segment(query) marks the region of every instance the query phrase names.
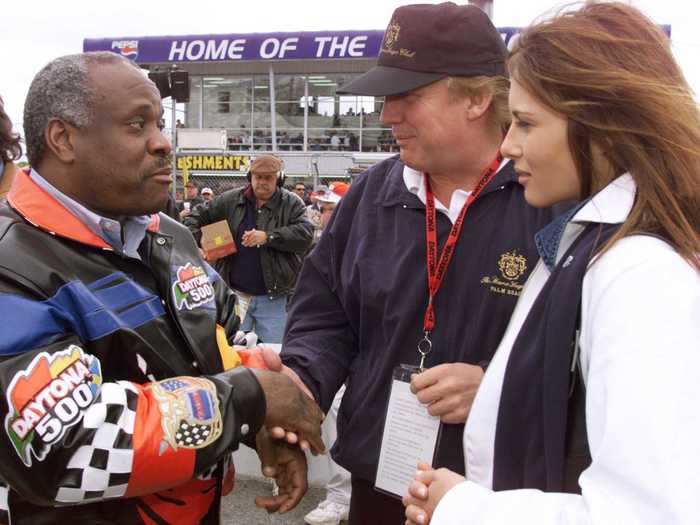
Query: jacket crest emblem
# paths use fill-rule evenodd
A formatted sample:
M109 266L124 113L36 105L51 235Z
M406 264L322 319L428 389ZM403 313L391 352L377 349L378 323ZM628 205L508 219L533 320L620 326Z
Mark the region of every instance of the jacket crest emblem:
M396 43L398 39L401 27L397 22L391 22L387 28L383 39L381 52L392 54L397 54L393 47Z
M516 251L508 252L501 255L498 262L498 266L503 277L511 281L517 280L524 274L527 269L527 262L525 257L521 255L518 255Z
M212 382L204 378L186 377L178 377L151 384L151 389L155 398L158 402L161 413L161 425L164 437L164 443L161 450L168 445L176 451L180 448L191 449L199 449L207 446L219 438L222 432L222 421L216 388Z
M519 281L525 276L528 268L526 257L517 253L517 249L502 254L497 261L497 266L501 275L483 276L480 281L481 284L487 286L490 292L495 294L502 295L519 296L523 286Z

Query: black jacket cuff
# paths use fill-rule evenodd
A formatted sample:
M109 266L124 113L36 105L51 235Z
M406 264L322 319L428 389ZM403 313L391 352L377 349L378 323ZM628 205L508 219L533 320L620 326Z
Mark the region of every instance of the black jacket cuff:
M233 422L233 428L229 427L233 434L230 441L236 450L237 444L241 442L254 447L255 437L265 421L266 411L266 400L264 392L253 372L243 367L239 367L213 377L228 385L229 395L229 407L233 409L233 418L228 420Z

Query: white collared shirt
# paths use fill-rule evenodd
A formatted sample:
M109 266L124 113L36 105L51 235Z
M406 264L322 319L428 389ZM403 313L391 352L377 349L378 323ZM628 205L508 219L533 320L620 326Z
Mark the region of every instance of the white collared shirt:
M449 209L435 197L436 210L449 218L452 224L455 223L464 205L471 193L460 189L454 191L451 197ZM415 194L424 205L426 204L425 177L424 173L404 165L403 174L403 179L406 187L411 193ZM503 159L496 172L500 171L509 161L509 159Z
M536 490L492 491L495 433L504 374L512 346L528 312L550 273L541 260L526 283L507 329L477 393L465 428L464 441L467 481L456 486L443 497L434 514L431 525L568 524L680 524L700 522L700 384L700 274L663 241L654 237L638 235L621 239L590 265L582 283L581 362L587 389L586 404L587 435L593 462L580 476L582 495L547 493ZM556 255L559 260L587 222L619 223L625 220L632 208L636 187L631 176L622 175L581 207L567 226Z

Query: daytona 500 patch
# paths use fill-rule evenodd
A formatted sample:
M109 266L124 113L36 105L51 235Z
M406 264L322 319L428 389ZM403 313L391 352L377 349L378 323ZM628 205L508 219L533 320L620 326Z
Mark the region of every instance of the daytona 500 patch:
M8 414L5 419L5 429L17 453L26 466L32 466L32 455L40 461L44 460L54 444L62 438L68 428L74 425L82 419L84 412L97 398L102 382L101 369L99 359L84 353L82 349L74 344L64 350L54 353L42 352L37 355L26 369L15 374L7 391Z
M173 294L176 307L179 310L186 309L191 310L214 300L214 288L205 270L199 266L195 266L188 262L185 266L178 267L175 272L175 280L173 284Z
M214 384L209 379L190 377L177 377L151 384L151 388L161 410L161 423L165 442L176 451L178 448L195 449L206 447L217 439L222 434L222 422L218 398Z

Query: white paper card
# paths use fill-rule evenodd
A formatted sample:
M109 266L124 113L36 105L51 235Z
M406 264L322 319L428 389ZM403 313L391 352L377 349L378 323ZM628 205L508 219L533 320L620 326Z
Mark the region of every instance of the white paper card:
M406 493L409 484L413 478L419 461L432 463L440 425L439 417L429 415L426 408L410 390L410 383L394 379L392 385L385 423L375 484L377 488L401 497Z

